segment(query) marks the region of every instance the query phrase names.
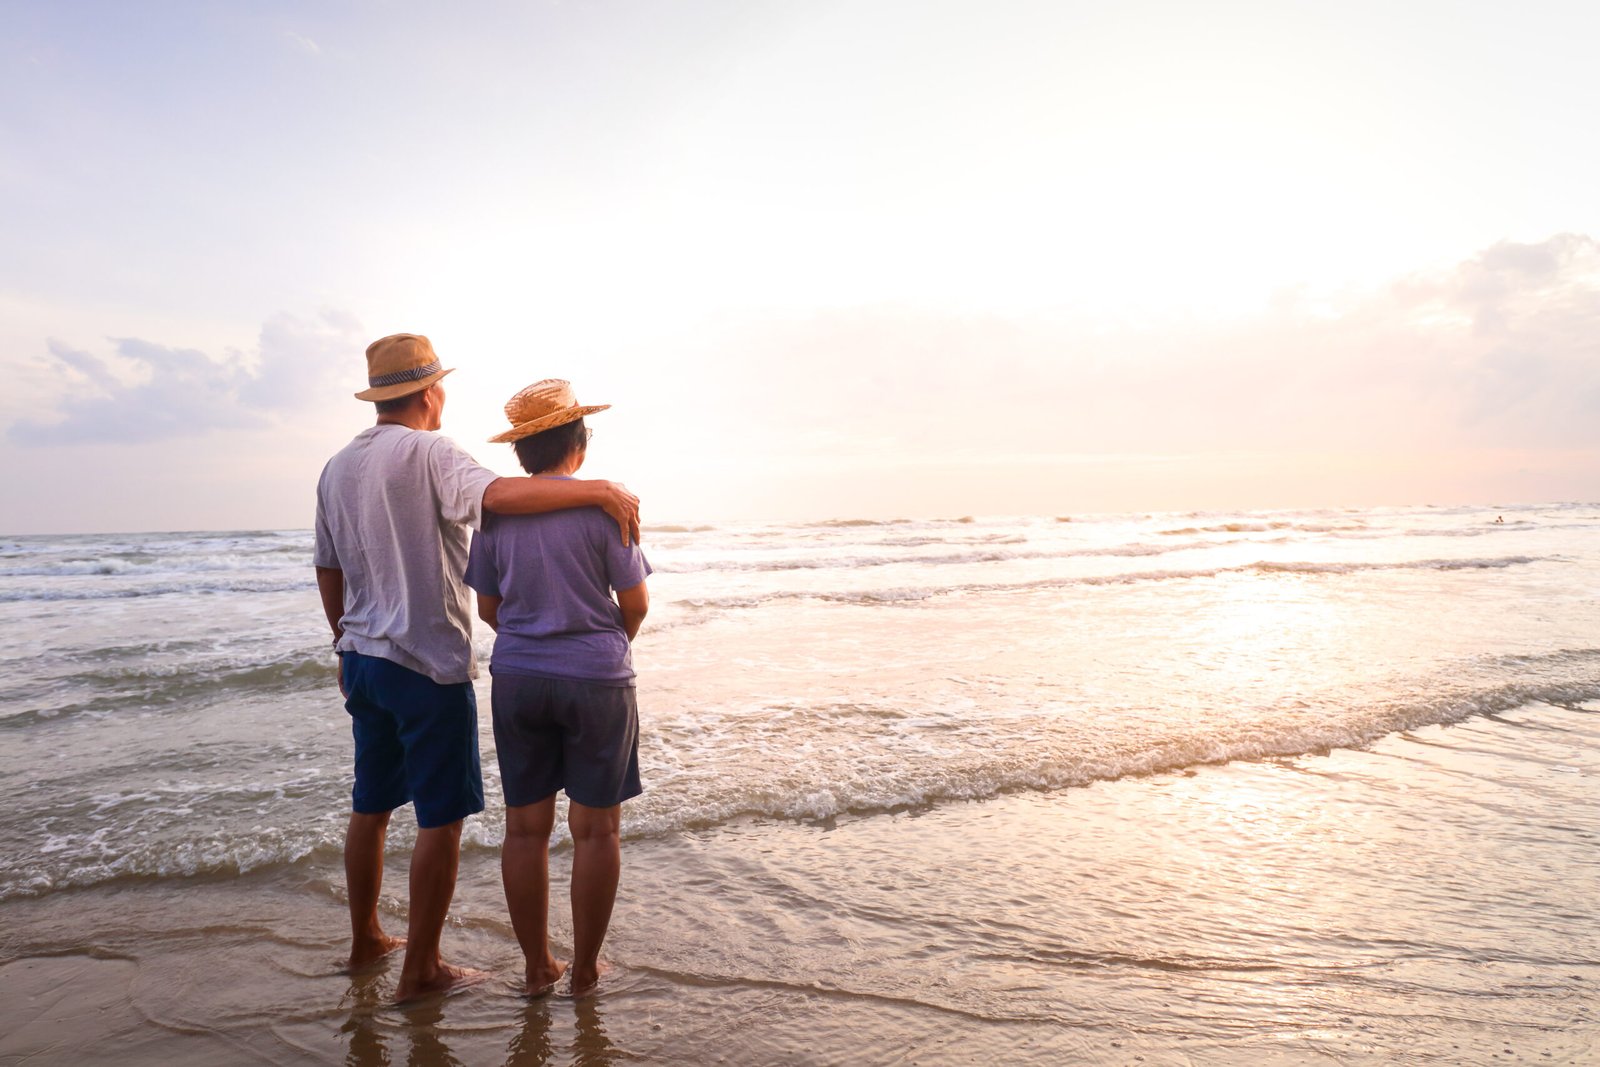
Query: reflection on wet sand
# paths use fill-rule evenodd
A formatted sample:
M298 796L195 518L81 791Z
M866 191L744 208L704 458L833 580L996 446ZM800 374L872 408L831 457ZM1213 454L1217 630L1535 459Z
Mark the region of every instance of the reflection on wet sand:
M392 1063L381 1027L374 1015L384 1007L382 985L377 974L369 973L354 978L341 1004L341 1008L348 1006L349 1015L340 1029L341 1040L348 1042L344 1061L346 1067L389 1067Z
M440 1027L449 998L441 996L404 1008L402 1013L406 1019L410 1042L409 1054L406 1062L409 1067L464 1067L461 1060L454 1056L446 1045Z
M513 1035L508 1047L506 1063L507 1067L539 1067L549 1062L553 1053L552 1026L549 999L543 998L529 1003L524 1010L520 1029Z
M347 1040L345 1067L391 1067L396 1061L391 1054L390 1044L405 1045L405 1064L409 1067L463 1067L462 1062L448 1047L440 1025L445 1017L445 1005L449 998L440 997L398 1008L390 1000L391 992L377 975L367 975L354 980L343 1001L350 1012L339 1033Z
M339 1005L345 1019L339 1029L339 1041L345 1045L344 1067L464 1067L466 1051L450 1047L454 1043L478 1048L473 1057L485 1051L474 1040L483 1036L484 1012L497 1015L505 1000L493 996L474 1002L458 997L442 997L397 1009L390 1001L392 991L379 973L354 979ZM609 1037L603 1019L604 1007L597 997L576 1001L548 997L524 1003L513 1027L490 1024L490 1031L512 1030L505 1054L505 1067L537 1067L556 1062L605 1067L630 1059ZM455 1036L447 1018L464 1028ZM571 1010L571 1020L558 1018Z
M596 1067L609 1067L619 1059L626 1058L610 1039L602 1023L599 998L592 996L574 1003L577 1030L573 1049L575 1062Z

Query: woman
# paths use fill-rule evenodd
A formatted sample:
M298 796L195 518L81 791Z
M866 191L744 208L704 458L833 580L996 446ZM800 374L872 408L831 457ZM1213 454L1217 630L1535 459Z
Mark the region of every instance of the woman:
M620 805L642 791L638 767L638 716L630 646L649 607L645 579L652 570L636 544L624 545L616 523L597 507L533 515L488 516L472 544L465 582L478 593L479 615L498 633L491 658L493 725L508 817L501 869L513 926L525 956L529 995L548 993L567 969L548 949L548 845L554 824L556 791L564 788L569 798L568 825L574 845L571 896L575 943L570 979L574 998L592 994L600 978L599 952L609 924L620 872ZM610 405L579 407L567 381L544 380L519 391L504 407L513 427L489 440L512 443L523 468L537 478L569 478L583 465L589 433L582 418Z

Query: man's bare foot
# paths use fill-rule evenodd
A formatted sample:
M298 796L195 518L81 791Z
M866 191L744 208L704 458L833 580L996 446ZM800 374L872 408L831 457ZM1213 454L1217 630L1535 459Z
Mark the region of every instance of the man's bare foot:
M552 992L559 981L568 970L568 963L557 959L547 954L545 961L537 967L530 964L526 971L527 995L532 998L542 997Z
M574 1000L583 999L594 995L598 990L601 978L611 970L611 966L601 960L592 970L582 970L575 964L570 971L571 979L569 986L563 995Z
M353 943L351 954L346 963L347 973L357 973L375 964L396 951L405 947L406 941L404 937L394 937L380 934L376 938L366 939Z
M403 975L396 989L395 1004L402 1004L428 996L452 991L481 983L490 977L490 972L440 963L432 973L415 979Z

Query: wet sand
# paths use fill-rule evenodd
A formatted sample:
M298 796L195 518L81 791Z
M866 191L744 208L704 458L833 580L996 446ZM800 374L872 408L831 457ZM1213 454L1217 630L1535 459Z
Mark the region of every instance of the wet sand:
M623 884L606 956L617 966L598 1000L527 1002L516 985L521 963L499 896L497 852L468 850L446 943L451 959L497 972L490 984L405 1009L389 1008L398 962L353 980L337 971L346 933L338 855L320 853L299 864L238 877L133 880L0 904L0 1061L25 1063L855 1063L1587 1063L1600 1057L1600 932L1592 914L1600 883L1600 712L1545 706L1384 739L1370 750L1222 765L1083 788L808 823L755 821L625 843ZM391 932L402 929L405 854L391 855L385 905ZM570 946L570 927L559 911L552 926L558 947ZM552 877L564 887L569 851L558 850Z

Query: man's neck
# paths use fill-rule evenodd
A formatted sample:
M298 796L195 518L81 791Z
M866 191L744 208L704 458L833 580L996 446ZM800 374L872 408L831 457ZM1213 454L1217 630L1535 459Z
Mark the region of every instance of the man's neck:
M400 425L416 430L427 430L426 415L422 412L407 412L403 413L377 416L376 425L387 425L391 424Z

